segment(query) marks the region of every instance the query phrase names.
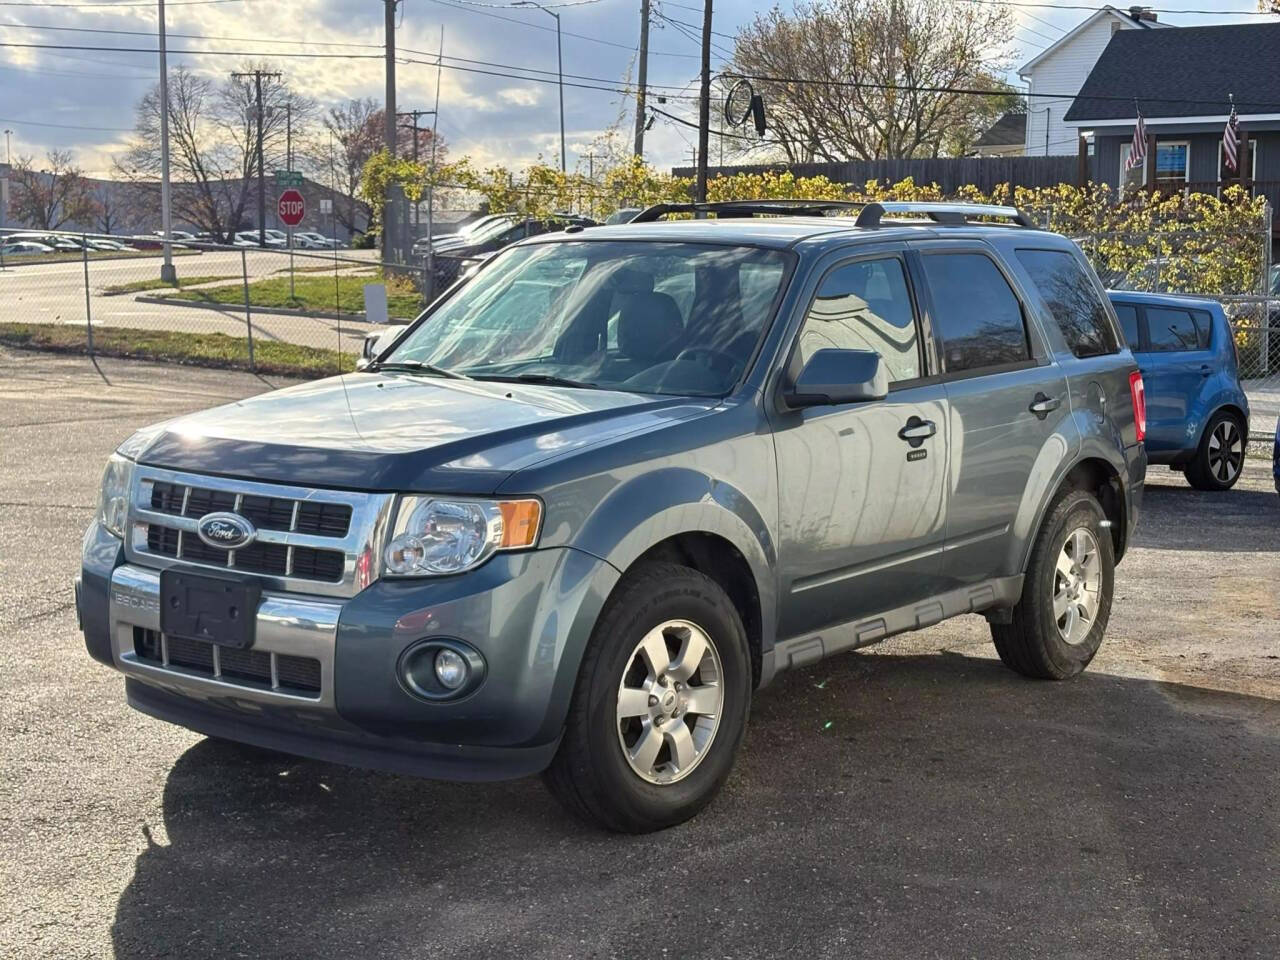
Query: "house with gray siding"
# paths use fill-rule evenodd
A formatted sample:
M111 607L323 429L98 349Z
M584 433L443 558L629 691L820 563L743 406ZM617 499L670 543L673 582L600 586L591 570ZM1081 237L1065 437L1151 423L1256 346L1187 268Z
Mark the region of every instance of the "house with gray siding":
M1218 193L1229 183L1241 183L1255 195L1266 194L1273 210L1280 207L1280 22L1115 32L1064 118L1090 146L1089 171L1093 180L1129 189L1142 188ZM1233 173L1223 163L1222 136L1233 101L1238 115L1242 169ZM1147 159L1140 168L1124 170L1140 109L1147 132Z

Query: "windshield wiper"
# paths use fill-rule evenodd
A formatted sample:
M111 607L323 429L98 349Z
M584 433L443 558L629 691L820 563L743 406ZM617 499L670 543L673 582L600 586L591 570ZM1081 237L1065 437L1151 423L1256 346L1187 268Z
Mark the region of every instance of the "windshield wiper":
M375 371L383 371L390 370L395 371L422 372L446 378L468 380L472 378L464 374L432 364L416 360L405 360L403 361L390 361L372 364L368 369Z
M505 382L516 382L577 388L597 388L596 384L544 373L522 373L511 375L487 374L473 376L472 379Z

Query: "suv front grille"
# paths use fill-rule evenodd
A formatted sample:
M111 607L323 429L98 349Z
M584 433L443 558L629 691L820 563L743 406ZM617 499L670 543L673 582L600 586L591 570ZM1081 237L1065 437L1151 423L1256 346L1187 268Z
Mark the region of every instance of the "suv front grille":
M342 551L287 546L280 544L257 542L234 552L209 546L196 536L156 524L148 524L147 529L147 550L155 554L254 573L281 577L288 576L325 581L336 581L342 579L345 557ZM291 570L289 556L291 548L293 553Z
M148 505L154 513L196 519L213 512L234 511L252 522L257 529L343 539L350 530L352 507L346 504L251 494L160 480L153 481ZM234 552L209 546L192 533L158 523L149 523L146 530L147 551L157 555L276 577L291 577L328 582L341 581L344 572L345 552L257 541Z
M261 577L266 591L340 597L356 595L376 577L378 548L396 498L391 494L318 488L189 473L138 464L130 503L130 534L125 544L128 560L156 569L184 563ZM256 532L248 544L232 551L206 542L198 534L201 519L211 513L235 513L249 522Z
M172 515L199 518L211 512L234 511L251 521L257 529L306 533L321 536L340 538L348 534L352 513L351 505L246 494L237 494L228 490L204 488L157 480L152 485L150 504L152 510Z
M138 658L152 666L176 668L242 686L317 697L321 690L321 669L319 659L255 650L240 650L177 637L163 636L161 632L134 626L134 652Z

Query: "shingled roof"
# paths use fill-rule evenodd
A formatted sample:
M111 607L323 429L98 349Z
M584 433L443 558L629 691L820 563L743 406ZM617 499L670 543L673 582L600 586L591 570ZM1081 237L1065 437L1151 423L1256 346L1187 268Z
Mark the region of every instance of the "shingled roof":
M1064 118L1069 123L1135 118L1133 98L1137 100L1144 117L1184 117L1228 114L1228 96L1233 93L1239 115L1280 113L1280 22L1167 29L1163 30L1123 30L1114 34ZM1105 101L1098 96L1126 98Z
M1025 112L1008 112L998 119L991 127L987 129L975 143L976 147L986 147L1016 145L1021 145L1025 142L1026 122L1027 117Z

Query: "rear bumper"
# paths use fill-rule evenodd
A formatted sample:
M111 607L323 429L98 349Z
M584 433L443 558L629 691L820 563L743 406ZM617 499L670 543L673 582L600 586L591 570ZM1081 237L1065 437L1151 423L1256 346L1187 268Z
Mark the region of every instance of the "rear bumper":
M1131 542L1141 513L1146 473L1148 464L1147 454L1143 443L1137 443L1125 449L1126 475L1123 479L1125 504L1127 509L1127 521L1124 540L1125 551Z

